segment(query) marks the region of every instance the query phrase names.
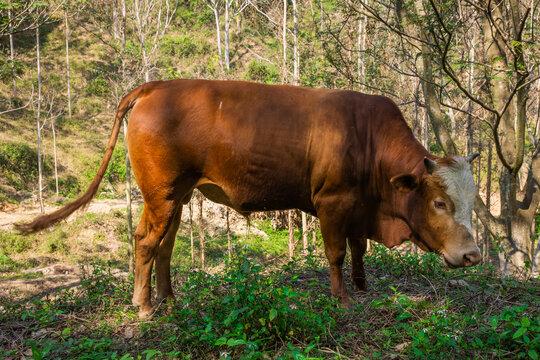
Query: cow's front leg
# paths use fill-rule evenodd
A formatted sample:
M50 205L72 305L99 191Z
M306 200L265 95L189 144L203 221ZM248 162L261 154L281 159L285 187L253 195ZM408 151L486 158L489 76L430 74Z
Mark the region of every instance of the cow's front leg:
M318 213L320 221L326 256L329 262L331 290L331 295L339 299L340 303L345 306L349 306L351 301L351 297L347 289L344 281L342 268L346 253L346 239L344 218L334 211L330 209L321 209Z
M367 246L367 239L363 237L355 237L353 236L348 238L349 247L351 252L351 260L352 264L351 279L353 283L357 286L359 290L366 290L366 283L364 266L363 259Z

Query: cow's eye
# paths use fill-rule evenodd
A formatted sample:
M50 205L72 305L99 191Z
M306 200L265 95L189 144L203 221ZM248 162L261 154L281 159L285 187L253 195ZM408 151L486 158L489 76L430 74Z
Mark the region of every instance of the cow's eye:
M447 210L447 206L445 202L441 201L435 201L434 204L435 208L438 209L443 210Z

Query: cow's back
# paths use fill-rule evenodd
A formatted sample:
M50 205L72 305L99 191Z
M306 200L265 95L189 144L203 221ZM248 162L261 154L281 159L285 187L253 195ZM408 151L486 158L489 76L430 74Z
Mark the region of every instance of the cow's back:
M177 172L179 177L186 176L197 178L196 186L210 199L230 206L241 212L294 208L314 212L313 195L325 182L335 181L345 186L354 183L358 158L370 153L366 140L369 136L358 139L358 131L371 131L370 118L369 101L359 97L372 98L355 92L313 89L288 86L271 86L253 83L197 80L177 80L175 81L149 83L145 92L133 110L129 127L129 137L137 139L137 146L159 142L168 153L157 155L170 157L171 172ZM365 110L359 102L366 102Z

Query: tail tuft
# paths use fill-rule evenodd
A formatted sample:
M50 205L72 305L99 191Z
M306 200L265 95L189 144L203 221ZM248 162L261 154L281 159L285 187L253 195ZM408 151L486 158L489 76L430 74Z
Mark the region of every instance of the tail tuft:
M67 217L77 210L86 206L93 197L100 183L95 184L95 188L91 185L87 191L82 197L51 213L39 216L31 222L25 223L18 223L14 225L15 228L20 234L25 235L31 234L45 229L59 222Z

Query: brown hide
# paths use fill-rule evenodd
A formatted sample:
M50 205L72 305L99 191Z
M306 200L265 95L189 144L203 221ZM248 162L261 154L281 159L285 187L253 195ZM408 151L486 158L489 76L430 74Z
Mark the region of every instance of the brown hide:
M341 268L345 254L347 237L353 254L353 279L360 288L365 286L362 258L368 237L392 247L406 240L417 241L424 249L438 251L432 239L418 238L419 232L411 230L421 228L426 205L424 200L416 190L425 174L424 157L433 158L414 137L396 105L388 98L349 91L312 89L289 86L272 86L241 82L190 80L145 83L122 99L115 122L115 128L102 167L107 165L121 119L127 109L132 107L127 134L127 142L135 176L143 194L145 207L141 221L135 233L136 245L136 266L134 302L141 306L141 316L150 313L150 274L155 259L157 294L159 298L173 298L169 273L170 256L183 204L189 201L193 189L198 188L209 199L226 205L246 215L252 212L297 208L319 217L331 274L331 293L346 303L350 298L343 281ZM87 203L86 198L62 213L58 212L36 219L33 223L19 226L24 232L36 231L66 217L66 213ZM103 175L100 171L92 184L97 186Z
M210 199L227 205L242 213L295 208L315 214L320 195L332 192L347 192L354 198L354 216L350 225L359 226L369 231L372 237L374 216L382 201L391 201L392 211L397 211L398 201L392 199L393 191L388 179L397 174L415 171L421 176L423 158L429 154L414 138L395 104L385 97L364 95L356 92L299 88L288 86L271 86L238 82L216 82L193 80L179 80L146 84L146 94L139 97L130 117L128 129L128 144L136 176L144 194L153 195L154 188L163 186L164 175L150 169L153 164L163 167L172 183L190 181Z

